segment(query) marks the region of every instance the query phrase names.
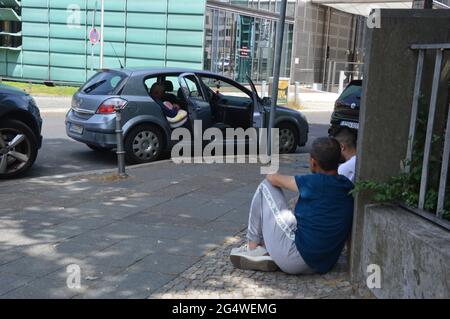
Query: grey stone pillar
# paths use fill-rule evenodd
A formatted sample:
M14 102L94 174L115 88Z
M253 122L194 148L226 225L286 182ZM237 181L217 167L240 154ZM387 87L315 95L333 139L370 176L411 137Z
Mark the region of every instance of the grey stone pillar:
M381 10L381 28L367 29L366 51L360 118L360 129L358 143L357 168L357 180L372 180L385 181L391 176L400 174L400 163L405 157L409 131L410 113L414 84L417 59L417 52L410 50L410 44L441 43L450 43L449 23L450 19L450 10ZM352 283L361 284L365 283L366 270L361 263L360 255L361 251L361 243L364 236L364 208L369 202L369 195L366 191L356 196L351 251L350 265ZM424 82L433 70L427 67L424 76ZM441 94L438 101L444 101L448 97ZM442 86L446 79L442 78ZM448 60L444 67L448 67Z

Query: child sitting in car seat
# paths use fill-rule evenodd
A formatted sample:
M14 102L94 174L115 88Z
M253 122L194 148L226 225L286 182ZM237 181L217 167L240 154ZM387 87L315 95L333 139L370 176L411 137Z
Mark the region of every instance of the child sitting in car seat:
M152 85L150 92L150 96L159 104L171 127L174 128L182 126L187 122L187 112L181 109L178 104L174 104L169 101L165 100L165 93L164 86L158 83Z

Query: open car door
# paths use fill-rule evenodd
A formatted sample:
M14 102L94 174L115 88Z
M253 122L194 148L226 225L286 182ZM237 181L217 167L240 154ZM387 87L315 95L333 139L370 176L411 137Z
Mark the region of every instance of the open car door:
M200 81L194 73L184 73L178 76L178 80L181 90L183 96L187 105L187 107L189 118L193 125L193 121L198 120L202 120L202 125L203 131L212 126L211 113L211 107Z
M261 100L259 96L255 86L251 78L247 74L247 79L252 91L253 103L253 127L257 128L261 128L264 127L266 113L264 108L260 103Z

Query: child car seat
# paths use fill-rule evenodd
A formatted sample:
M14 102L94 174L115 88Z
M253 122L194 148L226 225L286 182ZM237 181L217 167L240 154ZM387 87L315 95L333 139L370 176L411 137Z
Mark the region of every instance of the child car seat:
M176 116L172 118L170 117L166 117L167 121L169 122L169 126L173 129L183 126L187 121L188 119L188 113L184 110L179 110Z

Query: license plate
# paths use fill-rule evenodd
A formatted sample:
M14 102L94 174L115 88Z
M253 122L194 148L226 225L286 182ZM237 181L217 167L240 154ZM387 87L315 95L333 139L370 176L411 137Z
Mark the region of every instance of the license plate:
M340 124L342 126L346 126L353 129L359 129L359 123L355 122L345 121L341 121Z
M79 125L73 124L71 124L69 130L74 133L79 134L81 135L83 132L83 127Z

